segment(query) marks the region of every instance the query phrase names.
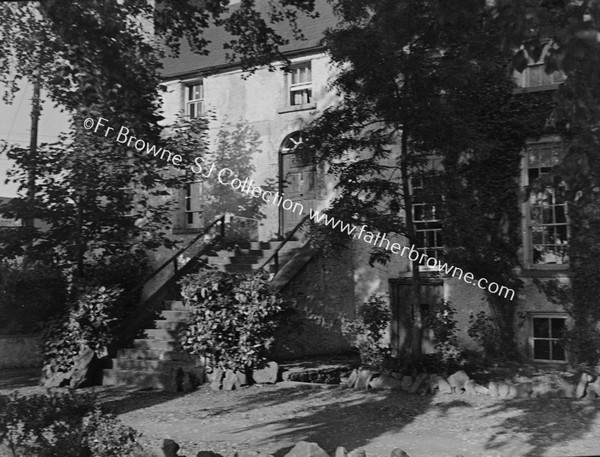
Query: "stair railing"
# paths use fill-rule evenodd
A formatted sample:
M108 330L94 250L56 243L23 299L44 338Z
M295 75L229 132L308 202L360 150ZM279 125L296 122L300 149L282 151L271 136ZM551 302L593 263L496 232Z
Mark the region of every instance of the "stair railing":
M141 298L135 312L133 319L126 325L118 339L117 343L122 346L146 324L158 307L174 288L174 280L186 273L194 265L195 261L213 247L216 242L224 238L225 230L225 216L223 215L215 220L196 236L185 246L163 263L159 268L155 270L131 291L131 295L141 292L143 293L144 288L162 272L167 268L172 265L172 272L162 281L145 297ZM180 260L198 241L207 235L218 224L220 224L218 235L214 238L206 243L196 252L192 254L186 259Z
M265 269L272 261L274 264L275 274L277 274L279 270L279 252L283 247L294 235L300 228L309 218L309 215L305 215L296 225L286 236L283 240L267 260L261 265L259 269Z
M201 239L207 235L217 224L220 224L220 231L218 236L205 246L205 248L212 244L218 240L224 238L225 230L225 217L224 215L214 220L211 224L210 224L199 234L192 239L188 244L188 245L182 248L154 271L132 290L132 293L136 293L144 289L144 287L160 273L172 264L173 266L173 274L169 278L177 274L181 268L200 257L204 253L206 249L201 250L188 259L184 261L182 265L179 264L179 258L181 257L193 246Z

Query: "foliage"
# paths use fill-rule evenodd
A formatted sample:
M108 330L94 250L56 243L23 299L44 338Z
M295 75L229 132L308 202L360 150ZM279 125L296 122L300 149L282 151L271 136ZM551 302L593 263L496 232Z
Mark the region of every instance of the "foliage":
M474 266L469 271L519 290L513 269L517 265L519 189L516 180L519 154L528 135L539 118L537 105L513 97L514 83L506 70L512 51L503 50L504 31L481 2L450 6L434 1L408 0L365 1L359 5L349 0L339 0L334 3L341 19L337 27L327 32L325 42L339 73L332 85L344 96L344 103L326 110L307 132L338 181L338 192L329 213L337 218L359 226L366 223L368 230L405 236L410 244L420 245L413 219L411 180L436 174L434 193L427 202L442 222L444 241L448 244L451 263L464 268L461 254L472 249L474 239L478 240L474 254L467 261ZM413 330L407 339L412 353L419 355L422 336L422 316L418 310L399 316ZM420 278L418 265L415 261L412 270L412 301L419 304ZM503 302L489 298L493 303L508 320L514 307L510 300ZM390 259L390 252L375 248L371 257L381 263ZM488 193L483 184L490 184L490 175L502 175L501 183ZM494 197L490 204L484 204L492 193ZM481 178L475 183L475 169ZM464 179L467 169L474 173ZM435 158L439 165L430 167ZM461 218L454 216L459 209Z
M262 151L259 133L246 122L239 121L235 124L225 123L217 134L215 149L213 153L207 154L207 162L211 163L210 167L214 166L214 170L206 181L207 188L206 197L204 201L206 206L205 217L209 221L225 213L230 213L237 217L261 220L264 216L261 209L265 202L259 198L255 198L250 194L233 189L231 186L220 183L217 176L219 171L227 169L232 171L220 179L228 181L238 177L242 182L254 175L256 168L253 162ZM270 178L261 187L265 190L274 191L274 181ZM202 166L208 168L208 164Z
M457 323L455 316L457 310L452 306L450 302L444 301L433 315L429 323L429 328L433 329L434 337L434 346L435 352L439 357L441 366L446 367L449 365L459 365L463 356L458 348Z
M30 264L25 264L21 261L10 261L6 260L0 264L0 313L3 317L3 322L0 329L2 333L36 333L40 331L46 320L64 310L67 298L67 286L65 278L54 268L48 267L38 263Z
M215 367L238 370L244 370L257 367L264 361L266 352L272 346L275 331L284 318L288 304L268 283L268 275L263 270L252 275L226 273L215 270L203 270L184 277L180 282L182 296L187 306L191 307L191 315L186 329L182 332L181 341L183 348L193 354L209 355L213 358Z
M139 435L136 431L124 425L114 416L104 413L95 404L95 398L91 395L68 393L51 393L47 395L35 395L20 397L16 394L8 396L0 395L0 442L6 446L12 457L122 457L133 456L140 449L136 442Z
M44 360L43 373L46 378L55 373L66 373L72 368L76 358L85 347L89 347L100 357L106 355L108 347L114 338L114 309L122 290L116 287L106 288L102 286L83 291L77 300L69 305L66 314L56 319L48 325L44 337L44 345L43 350Z
M71 131L57 143L30 149L11 145L7 154L16 164L10 179L20 183L20 196L12 200L5 210L6 216L29 222L21 229L10 232L3 240L5 256L21 255L26 248L29 258L50 258L62 268L76 270L77 276L85 276L90 256L95 258L174 244L166 235L170 226L171 206L167 203L169 190L183 183L184 173L171 173L149 152L137 151L116 142L115 135L124 126L130 135L158 148L169 146L161 138L162 129L158 124L161 86L160 71L163 46L156 38L164 38L172 49L178 48L178 40L185 36L192 40L196 52L203 53L208 42L202 38L202 32L207 26L224 27L232 36L227 48L246 68L273 58L285 41L271 26L285 21L296 31L295 23L298 12L309 13L315 8L313 1L295 0L270 5L267 11L260 10L253 1L245 1L231 11L222 1L195 2L130 0L124 1L76 1L70 2L5 2L0 5L0 82L7 87L5 98L10 101L22 78L45 90L49 99L67 111L71 118ZM82 129L84 118L95 120L106 117L105 126L95 132ZM48 222L48 229L41 233L30 225L34 219ZM180 151L186 166L192 157Z
M544 59L547 74L560 69L566 77L554 96L555 103L551 118L557 131L562 137L566 153L559 168L560 178L567 183L567 200L570 223L569 264L572 274L572 302L567 309L573 320L571 350L577 355L579 363L594 364L600 360L600 353L597 349L599 337L597 324L600 319L597 303L597 291L600 286L600 253L598 245L600 238L600 199L598 190L600 185L600 142L598 126L600 119L600 76L597 70L600 60L599 40L600 34L600 5L594 0L539 2L530 0L521 2L510 1L503 9L496 5L496 13L506 32L506 46L523 43L514 56L513 65L518 71L522 71L530 60L538 60L545 43L551 47Z
M384 358L389 351L384 342L384 336L391 319L391 314L387 297L381 294L377 294L370 297L367 302L362 305L359 310L359 318L355 320L342 319L342 333L359 352L361 358L361 362L365 365L376 367L381 366Z
M502 338L500 334L500 331L491 317L487 315L484 311L481 311L476 314L471 313L469 317L469 327L466 333L477 342L481 347L484 353L487 358L504 358L507 356L503 351Z

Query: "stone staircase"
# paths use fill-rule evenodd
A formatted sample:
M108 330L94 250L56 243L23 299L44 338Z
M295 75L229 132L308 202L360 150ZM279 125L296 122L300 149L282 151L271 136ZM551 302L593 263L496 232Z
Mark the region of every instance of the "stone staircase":
M145 330L145 338L134 340L133 348L119 350L116 358L112 359L112 368L103 370L103 385L129 385L142 389L146 388L161 389L172 391L190 391L205 381L205 360L201 357L194 357L182 350L178 342L178 332L186 322L189 312L181 301L169 300L164 303L163 309L160 313L160 319L154 321L156 327ZM251 242L244 246L237 246L231 250L221 250L206 256L207 263L222 271L234 273L247 273L258 269L274 252L280 242ZM288 241L278 253L279 268L289 261L302 246L300 241Z

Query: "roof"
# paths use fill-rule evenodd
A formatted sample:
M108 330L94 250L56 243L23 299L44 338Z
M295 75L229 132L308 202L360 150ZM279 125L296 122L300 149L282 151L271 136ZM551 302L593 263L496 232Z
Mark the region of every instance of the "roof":
M235 62L230 62L226 57L227 52L223 47L224 43L230 41L232 36L219 27L215 26L204 30L204 37L211 43L206 47L209 52L206 56L194 53L191 49L187 40L182 40L178 57L167 57L163 59L163 67L162 76L166 79L176 78L197 73L216 71L221 68L230 68L236 66ZM289 24L284 21L272 25L273 29L290 42L280 49L286 56L322 48L321 40L326 29L335 25L336 19L329 2L317 1L315 5L315 10L319 15L314 19L298 11L297 24L305 39L299 40L294 38ZM263 0L256 3L262 11L266 6L267 2Z

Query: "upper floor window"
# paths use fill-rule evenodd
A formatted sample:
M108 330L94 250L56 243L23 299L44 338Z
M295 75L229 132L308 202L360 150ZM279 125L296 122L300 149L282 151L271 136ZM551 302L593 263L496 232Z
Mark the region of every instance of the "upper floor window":
M412 210L412 216L415 229L417 250L424 253L429 257L440 259L443 253L444 247L442 232L442 196L440 192L439 177L435 168L436 164L435 160L430 160L429 169L417 174L411 178ZM422 267L424 270L428 267Z
M312 74L311 63L307 62L300 65L296 65L291 68L288 81L289 101L289 106L296 106L310 104L313 98L312 93Z
M525 213L527 225L528 262L530 266L565 265L569 263L568 250L569 231L568 206L566 198L567 188L566 184L556 172L556 168L563 155L563 149L561 144L556 142L534 144L529 146L526 152L527 167L526 182L528 189L528 196Z
M545 70L545 64L542 62L537 62L529 65L517 78L518 85L523 88L532 88L549 86L561 83L564 79L564 75L561 71L557 71L550 74L547 74Z
M204 113L204 87L202 82L197 82L192 84L185 86L185 114L189 119L193 119L199 116Z

